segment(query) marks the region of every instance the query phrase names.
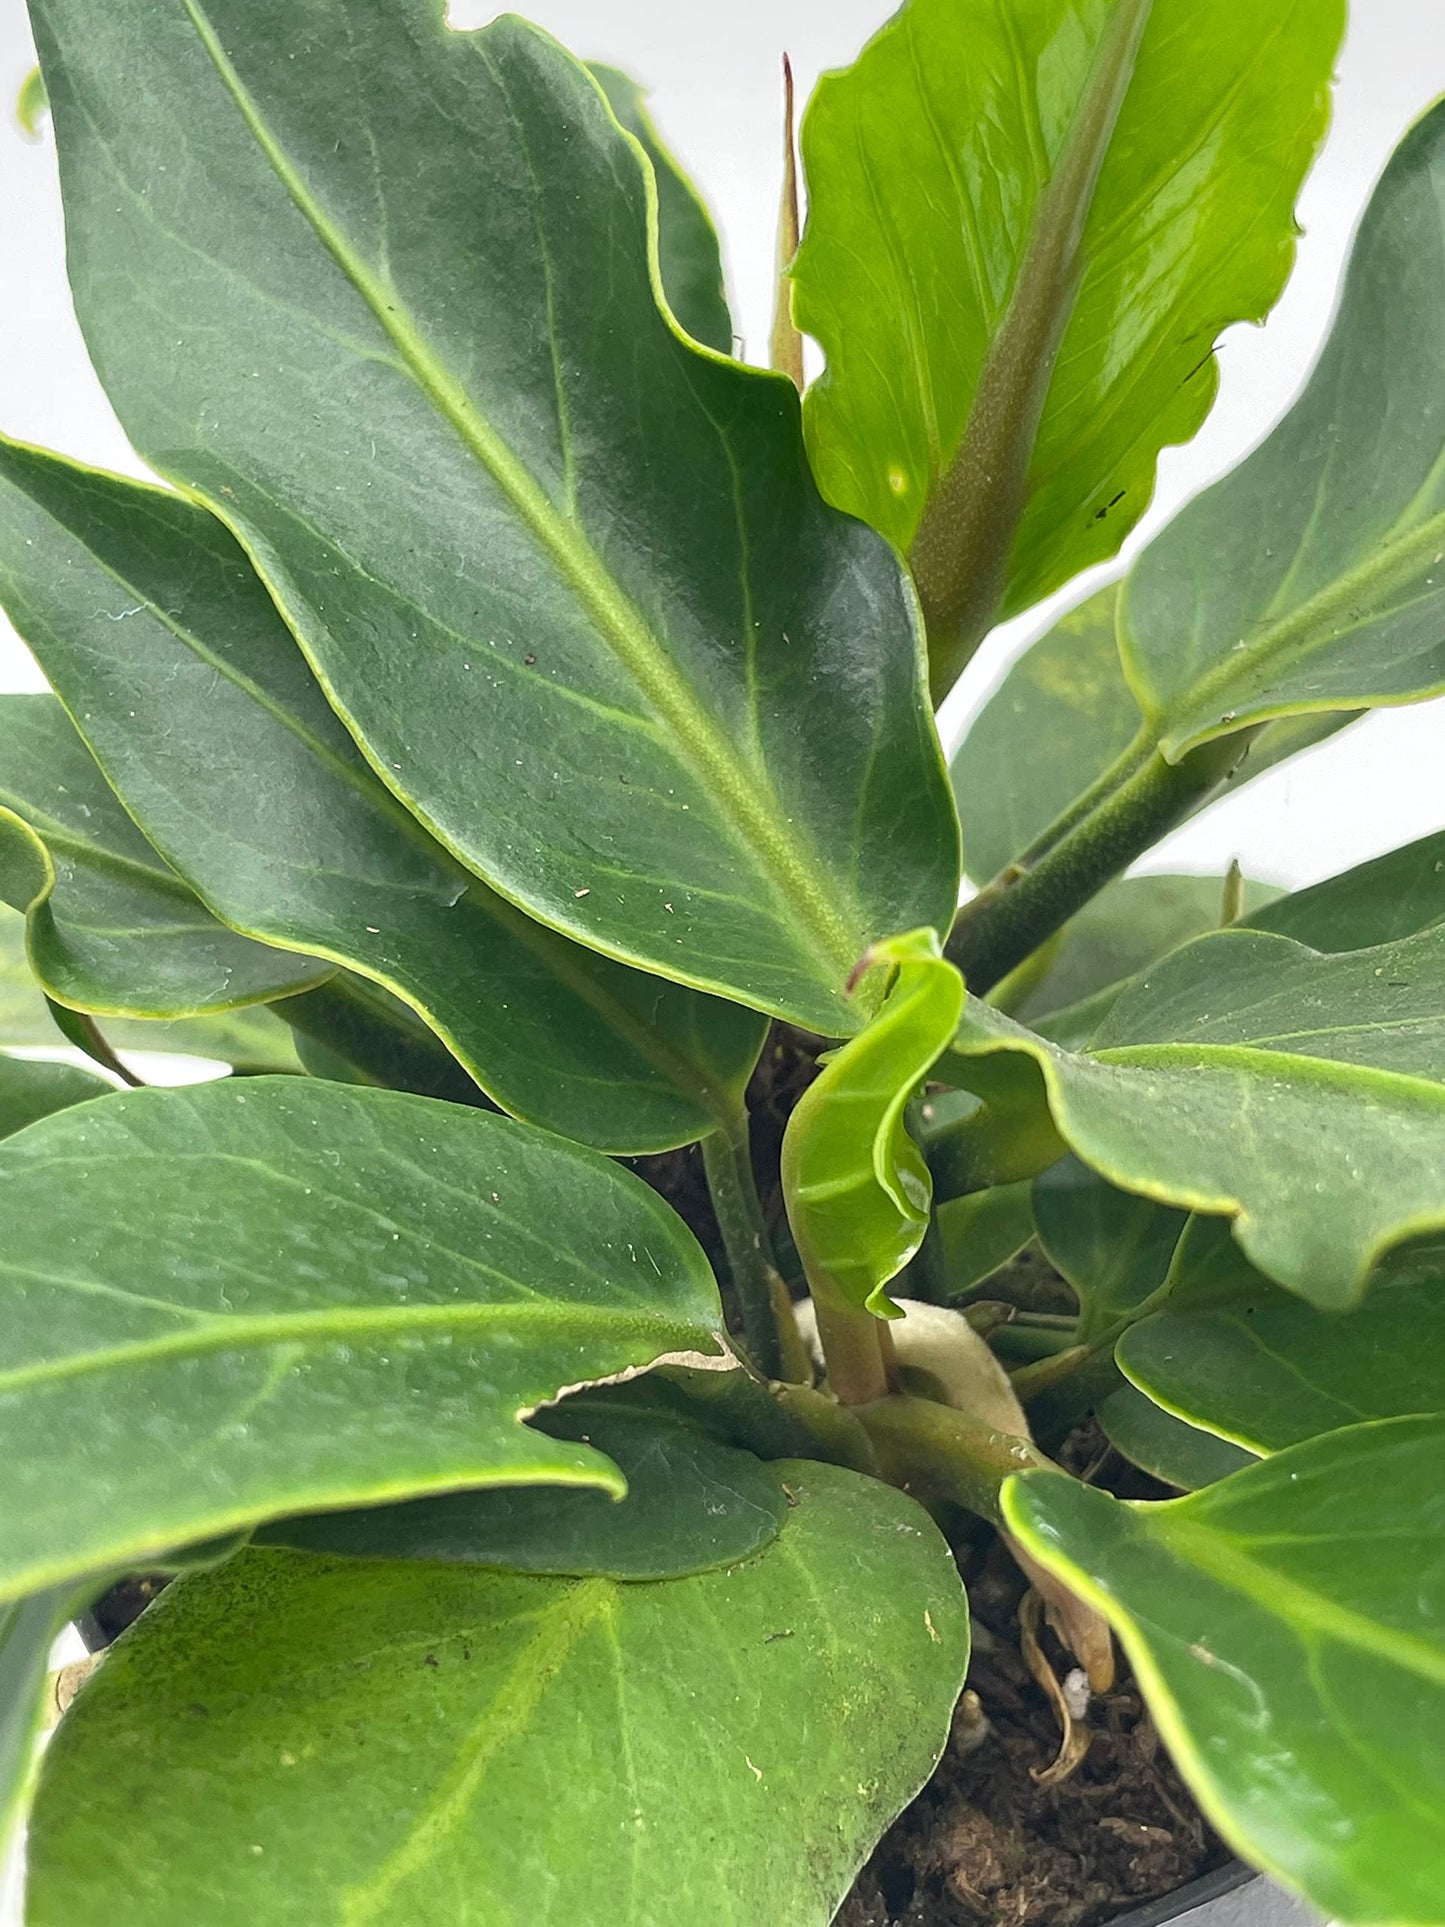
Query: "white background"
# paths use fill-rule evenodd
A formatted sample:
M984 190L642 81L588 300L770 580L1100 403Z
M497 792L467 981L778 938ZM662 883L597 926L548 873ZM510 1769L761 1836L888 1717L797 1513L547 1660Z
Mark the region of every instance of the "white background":
M653 88L654 115L717 211L725 240L737 324L750 357L761 358L767 341L778 168L781 52L790 51L804 96L820 68L847 62L880 20L885 0L523 0L523 8L580 54L625 65ZM1445 7L1440 0L1354 0L1332 134L1302 200L1305 234L1292 287L1264 329L1238 328L1224 339L1222 398L1202 435L1189 448L1165 452L1156 504L1143 534L1256 442L1299 387L1328 321L1342 261L1362 205L1401 132L1445 89ZM1445 824L1444 708L1434 704L1382 713L1208 813L1154 853L1144 867L1218 871L1236 854L1254 875L1280 882L1307 882ZM67 295L52 143L25 144L0 106L0 430L121 468L137 466L87 364ZM1037 611L991 639L949 705L943 721L951 739L993 685L1006 662L1042 626ZM32 61L23 0L0 0L0 102L9 103ZM0 689L41 686L21 646L0 627ZM496 10L490 0L454 0L457 25L479 25Z
M778 178L780 55L790 51L804 96L821 68L847 62L879 22L886 0L532 0L524 9L582 56L609 58L652 86L655 117L710 199L724 234L737 325L752 359L765 350L772 295L771 267ZM1166 453L1148 530L1258 441L1300 385L1328 322L1348 238L1371 188L1401 133L1445 88L1445 7L1437 0L1354 0L1331 137L1302 199L1304 237L1293 286L1264 330L1236 329L1224 340L1221 402L1192 446ZM1434 703L1379 715L1260 782L1176 835L1145 866L1219 871L1236 853L1254 875L1281 882L1306 882L1445 824L1445 705ZM90 370L68 302L52 144L23 142L7 111L33 61L23 0L0 0L0 430L117 468L138 468ZM1038 612L990 640L944 717L951 735L993 686L1006 662L1042 625ZM42 686L22 646L0 625L0 689ZM456 25L480 25L493 11L487 0L458 0Z

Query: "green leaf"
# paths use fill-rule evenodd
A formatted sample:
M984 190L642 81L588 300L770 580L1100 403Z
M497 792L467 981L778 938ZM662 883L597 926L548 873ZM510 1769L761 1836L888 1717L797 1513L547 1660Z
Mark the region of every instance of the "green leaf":
M1187 941L1220 927L1225 888L1224 878L1162 874L1122 878L1111 884L1065 926L1053 961L1038 987L1010 1012L1031 1023L1035 1014L1051 1014L1074 1006L1111 988L1117 995L1126 981ZM1245 881L1245 906L1263 910L1282 894L1272 886Z
M54 1112L111 1092L113 1085L82 1068L65 1063L30 1060L0 1050L0 1137L8 1136Z
M404 812L364 764L235 541L208 513L181 498L0 442L0 593L108 777L149 837L224 921L252 936L349 965L418 1008L479 1084L512 1113L615 1152L659 1151L704 1135L738 1104L765 1030L759 1017L599 958L535 923L467 873ZM316 1021L308 1004L296 1022Z
M1158 450L1195 434L1217 391L1213 343L1230 322L1263 318L1282 290L1295 254L1294 198L1326 127L1330 73L1345 21L1341 0L1232 0L1203 9L1193 0L1044 0L1021 11L968 0L909 0L850 68L820 83L801 132L811 213L795 272L795 313L829 358L806 409L810 450L825 494L913 551L935 651L960 621L977 637L997 612L1011 615L1115 552L1150 500Z
M778 1540L732 1569L650 1586L251 1551L218 1573L175 1584L106 1660L52 1744L30 1837L31 1927L107 1918L119 1903L157 1927L299 1927L300 1922L395 1927L458 1919L458 1907L496 1927L543 1921L638 1927L668 1919L717 1927L825 1927L878 1834L926 1778L942 1748L967 1659L966 1607L951 1555L925 1513L902 1494L843 1470L786 1460L774 1470L793 1498Z
M1328 953L1362 949L1413 935L1445 921L1445 832L1436 832L1404 847L1250 911L1243 920L1250 927L1271 931Z
M990 1087L1002 1078L1012 1111L999 1122L1012 1140L1032 1082L1035 1103L1078 1157L1116 1185L1182 1208L1229 1216L1242 1249L1265 1275L1324 1309L1340 1309L1358 1301L1376 1264L1392 1246L1445 1224L1445 1070L1440 1013L1445 992L1445 937L1438 928L1390 945L1328 957L1269 933L1230 929L1188 944L1127 990L1103 1022L1086 1054L1063 1050L971 998L954 1051L939 1071L990 1100ZM956 1168L985 1163L991 1121L986 1111L963 1124L951 1155ZM934 1146L930 1162L944 1189L954 1189L948 1153Z
M1256 1455L1165 1410L1130 1383L1111 1393L1098 1407L1097 1420L1110 1443L1129 1460L1163 1482L1185 1491L1196 1491L1254 1463Z
M34 1776L38 1740L44 1724L44 1703L51 1647L71 1617L91 1600L91 1589L68 1584L0 1605L0 1851L11 1848L13 1831L26 1806Z
M1001 1185L942 1203L935 1214L944 1297L951 1301L963 1298L1016 1256L1034 1235L1030 1184Z
M295 1071L301 1068L286 1025L269 1008L251 1006L199 1017L169 1021L107 1018L103 1027L108 1042L126 1052L182 1053L227 1062L248 1073ZM25 918L0 904L0 1046L57 1047L63 1038L25 954Z
M329 966L244 938L217 921L158 855L126 815L55 698L42 694L0 696L0 895L12 908L27 912L27 952L42 989L60 1003L91 1012L149 1017L179 1016L255 1003L305 987L329 974Z
M792 1111L783 1141L782 1170L786 1206L797 1249L810 1279L828 1278L847 1299L886 1317L898 1315L884 1289L919 1249L928 1228L932 1191L928 1167L907 1131L907 1104L955 1034L964 999L959 974L942 960L935 932L917 931L876 946L868 962L896 965L896 976L880 1008L865 1030L835 1053Z
M437 1037L408 1006L381 987L349 972L340 972L327 985L275 1007L294 1031L298 1056L309 1074L344 1082L402 1090L464 1104L487 1104L487 1099Z
M952 760L951 774L963 827L967 874L982 884L1028 853L1030 845L1112 772L1128 763L1148 732L1119 660L1115 618L1121 585L1115 583L1079 604L1019 657L971 725ZM1355 720L1349 715L1286 717L1241 744L1239 761L1226 779L1195 806L1200 809Z
M1168 760L1179 761L1193 746L1271 717L1412 701L1445 688L1445 469L1439 461L1445 378L1445 107L1436 106L1398 148L1363 218L1332 333L1310 382L1282 424L1238 469L1192 503L1140 558L1122 592L1119 634L1128 679Z
M1321 1312L1274 1288L1252 1268L1216 1221L1195 1221L1181 1246L1181 1278L1167 1306L1123 1333L1115 1352L1122 1371L1140 1390L1169 1411L1258 1453L1274 1451L1360 1421L1445 1409L1445 1252L1404 1250L1383 1269L1365 1302L1346 1315Z
M1330 1919L1405 1927L1436 1927L1445 1880L1445 1611L1440 1598L1445 1543L1445 1419L1415 1417L1350 1427L1280 1454L1194 1495L1164 1504L1122 1504L1073 1480L1045 1473L1011 1481L1004 1494L1005 1516L1030 1553L1106 1614L1118 1633L1174 1757L1208 1817L1238 1854L1302 1892Z
M646 91L627 75L603 63L590 62L587 69L602 89L617 121L643 146L656 183L660 278L667 302L676 320L694 339L726 356L733 352L734 336L718 235L705 203L660 136L648 110Z
M894 930L947 922L956 904L956 839L911 596L897 560L873 534L824 506L810 483L791 386L689 344L656 304L651 190L639 155L587 73L539 31L507 16L477 34L447 32L435 0L161 0L34 0L60 149L71 278L91 349L131 439L159 471L205 498L253 555L336 706L382 778L469 867L540 920L614 956L833 1035L859 1027L846 980L868 943Z
M48 110L48 98L43 77L38 67L27 74L20 87L15 104L15 116L23 134L32 139L38 138L42 119Z
M604 1158L500 1117L405 1095L283 1078L124 1094L50 1118L0 1147L0 1201L8 1231L0 1291L0 1600L284 1512L368 1504L462 1486L540 1481L621 1490L621 1478L597 1452L521 1428L517 1419L561 1387L612 1374L677 1349L714 1349L721 1316L715 1284L691 1235L654 1191Z
M721 1443L682 1418L645 1403L582 1395L542 1412L533 1424L551 1438L585 1442L608 1455L628 1482L624 1499L596 1490L525 1486L446 1494L393 1506L283 1520L259 1529L255 1541L338 1555L440 1561L556 1575L606 1577L624 1581L664 1580L735 1564L776 1539L788 1506L775 1478L756 1456Z
M1185 1213L1162 1207L1151 1199L1117 1189L1072 1156L1061 1161L1037 1179L1031 1192L1034 1221L1045 1255L1078 1294L1081 1311L1077 1342L1092 1343L1165 1287L1187 1219Z

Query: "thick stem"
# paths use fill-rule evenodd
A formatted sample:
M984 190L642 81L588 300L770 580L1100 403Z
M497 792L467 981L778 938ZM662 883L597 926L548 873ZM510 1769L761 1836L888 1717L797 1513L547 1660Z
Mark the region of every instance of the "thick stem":
M824 1277L810 1274L809 1281L817 1323L818 1339L823 1351L829 1387L841 1405L864 1406L886 1398L897 1389L896 1365L891 1337L884 1322L862 1307L853 1304Z
M1035 847L1044 851L1031 866L1013 865L960 910L945 950L975 995L984 995L1019 965L1110 881L1186 816L1229 775L1248 745L1252 732L1241 732L1203 745L1174 766L1156 751L1062 835L1046 834Z
M921 1499L951 1501L999 1524L999 1493L1005 1480L1017 1472L1051 1467L1051 1462L1026 1439L980 1426L959 1410L919 1397L900 1394L858 1411L857 1415L871 1441L884 1477Z
M770 1379L805 1379L807 1366L792 1317L787 1291L777 1270L752 1169L747 1117L740 1114L729 1127L717 1130L701 1141L704 1169L742 1318L744 1343L757 1369Z

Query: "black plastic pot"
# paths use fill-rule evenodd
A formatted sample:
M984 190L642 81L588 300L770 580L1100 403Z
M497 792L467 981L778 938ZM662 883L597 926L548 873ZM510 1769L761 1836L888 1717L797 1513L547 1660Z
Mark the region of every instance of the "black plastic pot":
M1114 1920L1110 1927L1322 1927L1319 1914L1238 1862L1232 1862L1161 1899L1152 1901Z

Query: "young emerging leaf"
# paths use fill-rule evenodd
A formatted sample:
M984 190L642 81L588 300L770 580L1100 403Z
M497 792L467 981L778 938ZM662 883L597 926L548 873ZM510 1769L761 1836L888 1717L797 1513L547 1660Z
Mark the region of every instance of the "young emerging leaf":
M1112 0L1039 0L1025 9L988 0L909 0L848 70L823 80L803 124L811 212L795 274L799 322L824 345L829 369L807 402L809 445L825 494L911 550L928 620L936 691L946 691L994 615L1013 613L1114 552L1149 500L1159 448L1194 435L1218 385L1212 344L1230 322L1262 318L1280 294L1295 252L1294 198L1325 128L1330 72L1345 21L1342 0Z
M1118 1632L1171 1750L1203 1809L1236 1851L1308 1896L1330 1919L1434 1927L1445 1882L1445 1760L1438 1740L1445 1717L1445 1642L1442 1638L1441 1586L1445 1576L1445 1419L1433 1415L1352 1426L1285 1452L1187 1498L1164 1504L1123 1504L1076 1481L1045 1473L1010 1482L1003 1499L1011 1527L1033 1555L1107 1614Z
M968 1657L967 1610L950 1552L920 1506L883 1485L828 1466L783 1461L772 1472L790 1498L779 1539L745 1564L664 1584L629 1584L257 1551L170 1590L91 1682L51 1750L30 1838L31 1927L66 1927L139 1905L153 1927L303 1927L408 1927L456 1919L459 1898L475 1920L515 1927L542 1920L635 1927L667 1919L727 1927L824 1927L879 1833L928 1775L944 1744Z
M621 1475L595 1450L521 1427L519 1418L564 1386L639 1366L671 1350L714 1349L722 1314L707 1263L685 1226L650 1188L602 1157L500 1117L409 1096L294 1079L257 1079L116 1096L51 1117L0 1146L0 1199L8 1237L0 1298L0 1601L274 1515L475 1485L537 1481L621 1490Z
M1183 1208L1230 1216L1241 1247L1266 1276L1323 1308L1355 1304L1382 1255L1403 1241L1445 1224L1440 1172L1445 1152L1445 1058L1441 1057L1439 1013L1445 989L1445 940L1437 928L1393 944L1329 958L1281 937L1235 928L1190 943L1124 992L1084 1053L1062 1049L972 999L943 1073L988 1099L990 1082L1006 1076L1016 1103L1021 1079L1035 1078L1035 1103L1079 1157L1118 1186ZM962 1127L956 1154L964 1184L970 1158L986 1159L991 1120L987 1111ZM934 1146L933 1170L942 1179L949 1157Z
M957 1030L964 994L959 973L942 959L935 932L917 931L875 946L865 961L897 966L893 984L867 1028L836 1052L799 1102L789 1120L783 1148L783 1186L794 1239L810 1280L826 1279L848 1300L885 1316L898 1315L884 1289L917 1252L928 1226L932 1187L927 1165L907 1131L906 1106Z
M72 284L90 348L130 437L161 472L193 489L236 531L276 595L328 693L382 779L468 867L539 919L619 958L834 1035L859 1025L844 989L855 958L884 932L950 918L956 901L956 826L926 695L913 600L897 561L874 535L822 503L807 472L792 385L694 347L656 305L652 187L594 81L549 38L509 16L478 33L449 33L435 0L34 0L32 14L57 126Z
M613 1152L657 1151L706 1134L735 1109L763 1038L758 1016L600 958L534 922L457 865L373 776L329 705L240 547L215 518L185 499L0 441L0 594L106 774L143 830L220 918L252 937L349 966L417 1008L475 1080L510 1112ZM315 979L319 966L294 959L295 972ZM296 1014L299 1028L317 1020L310 1009Z
M40 694L0 696L0 897L27 916L28 961L44 992L61 1004L92 1012L143 1017L172 1017L244 1006L304 989L328 977L331 965L254 942L220 923L136 829L54 697Z

